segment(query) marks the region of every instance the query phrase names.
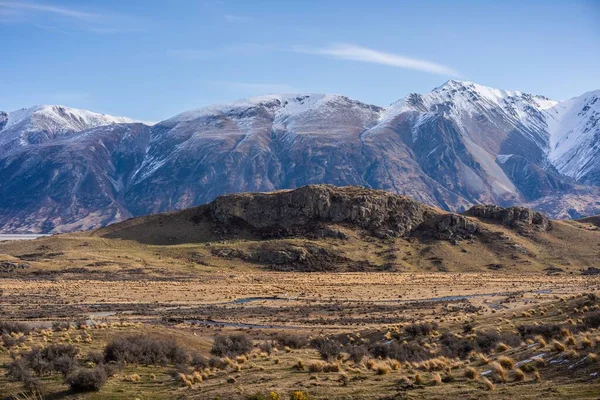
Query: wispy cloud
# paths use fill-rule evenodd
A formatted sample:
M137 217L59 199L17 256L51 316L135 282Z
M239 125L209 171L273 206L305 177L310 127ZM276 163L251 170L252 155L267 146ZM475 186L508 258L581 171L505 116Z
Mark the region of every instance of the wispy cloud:
M224 87L228 89L241 90L259 93L288 92L294 91L294 89L291 85L278 83L265 83L245 82L222 80L202 80L201 83Z
M342 44L344 43L322 48L296 47L292 51L302 53L322 55L345 60L350 60L378 64L438 74L458 77L460 74L455 70L448 66L430 61L397 54L384 52L352 44Z
M0 1L0 8L33 12L49 13L66 17L87 20L98 18L100 15L91 13L79 11L73 9L53 6L43 4L22 2Z
M46 29L53 28L57 31L67 32L72 29L75 30L85 30L91 32L102 34L108 34L124 32L135 32L143 30L141 27L143 23L142 19L130 16L110 14L102 14L94 12L89 12L78 9L56 6L42 3L32 2L26 2L6 1L0 0L0 13L3 17L0 22L5 23L28 23L41 29ZM56 23L54 26L52 22Z
M224 14L224 19L228 22L248 22L253 20L254 18L247 16L238 15L226 14L225 16Z

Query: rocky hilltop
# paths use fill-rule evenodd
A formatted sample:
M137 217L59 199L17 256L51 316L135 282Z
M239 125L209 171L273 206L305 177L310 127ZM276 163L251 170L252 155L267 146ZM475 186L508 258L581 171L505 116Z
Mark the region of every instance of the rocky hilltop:
M591 246L600 239L594 225L585 223L551 221L542 213L523 207L504 208L491 205L474 206L461 214L443 211L403 196L383 191L354 186L338 187L331 185L308 185L297 189L260 193L244 193L224 195L207 204L185 210L130 219L92 232L78 235L127 240L154 245L201 245L188 259L208 266L213 262L243 262L279 270L324 271L388 269L393 270L427 266L441 271L464 268L471 265L489 269L518 268L547 268L550 264L556 272L576 254L573 264L595 266L595 261L572 250L574 240L578 246ZM472 258L471 252L477 253L477 261Z
M227 225L243 222L253 229L264 232L276 232L283 235L301 232L308 233L307 229L320 223L347 224L368 231L378 237L407 236L419 225L441 212L406 197L379 190L372 190L359 187L335 187L331 185L309 185L295 190L266 193L246 193L221 196L210 204L210 213L215 222Z

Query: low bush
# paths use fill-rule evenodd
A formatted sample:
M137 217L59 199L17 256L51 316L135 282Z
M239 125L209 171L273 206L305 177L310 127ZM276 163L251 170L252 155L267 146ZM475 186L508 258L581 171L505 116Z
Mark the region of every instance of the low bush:
M327 360L332 360L337 358L341 353L343 349L341 343L336 340L328 338L317 338L310 342L314 348L317 349L322 359Z
M438 329L438 324L434 322L426 322L422 323L414 323L405 327L404 332L408 335L414 338L421 336L429 336L433 331Z
M583 323L583 324L587 329L598 328L600 327L600 311L599 311L592 313L584 318Z
M209 358L197 353L192 353L191 358L190 365L195 368L198 369L204 369L210 367L210 362Z
M8 321L0 321L0 334L5 335L9 335L12 333L18 333L29 334L33 329L23 323Z
M524 338L535 338L536 336L540 336L547 340L554 338L559 337L561 332L562 326L557 324L545 324L541 325L520 325L517 329L520 335Z
M252 348L252 343L248 336L244 334L235 334L231 335L225 335L215 336L211 354L221 357L235 357L250 352Z
M275 341L282 347L288 347L292 349L299 349L307 346L309 342L308 337L304 335L292 334L283 333L276 336Z
M431 358L429 351L417 343L399 343L394 341L390 343L376 343L369 348L371 355L376 358L381 358L383 359L388 358L397 360L403 362L407 361L411 362L416 361L421 361Z
M347 346L345 350L348 355L348 359L356 364L360 363L363 359L369 355L369 349L368 347L364 345L359 345L361 346Z
M123 336L115 338L106 345L104 351L104 359L108 362L114 361L119 362L134 363L146 365L166 365L170 363L176 365L185 364L190 360L187 351L176 342L176 340L170 337L152 337L141 335L134 335L132 336Z
M107 377L105 369L101 366L97 366L91 369L85 368L77 369L66 378L66 382L70 387L73 392L85 392L98 391L106 383Z

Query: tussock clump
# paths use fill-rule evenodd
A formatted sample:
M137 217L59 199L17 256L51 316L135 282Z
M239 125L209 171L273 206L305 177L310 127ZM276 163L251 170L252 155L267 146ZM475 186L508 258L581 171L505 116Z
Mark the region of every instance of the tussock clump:
M431 376L431 384L435 386L443 384L442 383L442 379L440 374L438 373L433 373Z
M468 379L473 380L475 380L479 378L479 373L475 368L471 367L467 367L464 372L464 376Z
M547 344L547 343L544 337L540 335L536 335L534 338L534 341L538 343L541 347L545 347Z
M317 360L318 361L313 361L309 363L307 367L309 372L315 373L316 372L323 372L327 373L334 372L339 372L341 368L339 364L337 363L325 362Z
M392 371L391 370L390 366L384 363L377 363L373 368L376 374L379 375L386 375L390 373Z
M306 366L303 360L298 360L294 366L294 369L301 371L303 371L304 370Z
M507 356L500 356L497 361L503 367L510 370L514 369L515 365L515 361L511 358Z
M387 359L387 363L391 369L391 370L396 371L402 370L401 369L401 364L399 361L392 359L388 360Z
M418 373L417 373L414 378L416 386L417 385L422 385L424 384L424 380L422 375Z
M551 343L552 349L557 352L561 352L565 351L566 347L564 344L556 340L553 340Z
M512 371L513 379L515 381L523 381L525 378L525 374L520 368L516 368L516 369Z
M511 347L508 345L504 343L500 342L496 347L496 352L499 353L504 352L510 349Z
M484 386L486 390L491 391L495 390L495 386L489 379L485 377L481 377L480 380L480 381Z
M497 381L504 383L506 383L508 379L508 375L506 371L502 366L502 365L497 362L493 362L490 364L492 375Z

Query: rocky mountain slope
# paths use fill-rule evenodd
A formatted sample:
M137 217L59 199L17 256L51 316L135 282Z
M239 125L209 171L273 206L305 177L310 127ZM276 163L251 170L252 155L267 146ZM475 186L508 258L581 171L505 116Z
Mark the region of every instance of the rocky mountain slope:
M186 208L212 201L220 194L293 188L309 184L358 185L406 195L416 200L446 210L462 211L475 204L522 205L533 207L558 218L573 218L600 213L598 169L596 152L600 135L598 91L562 103L540 96L494 89L469 82L452 80L426 94L412 94L386 108L370 105L338 95L310 94L284 94L263 96L186 112L152 126L128 123L111 117L100 119L52 106L49 111L26 111L0 115L0 225L3 232L60 232L98 227L133 216Z

